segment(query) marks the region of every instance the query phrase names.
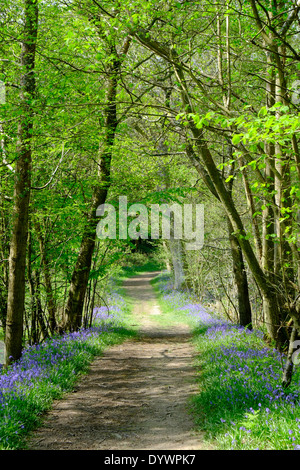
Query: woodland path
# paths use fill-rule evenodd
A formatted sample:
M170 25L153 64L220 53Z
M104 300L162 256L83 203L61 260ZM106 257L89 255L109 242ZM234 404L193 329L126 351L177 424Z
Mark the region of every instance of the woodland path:
M186 324L178 324L162 327L157 321L157 315L161 315L152 286L149 282L157 273L144 273L125 281L124 285L134 302L134 314L142 326L137 337L111 347L92 363L89 373L83 377L74 391L55 403L52 410L48 412L42 426L31 435L28 445L29 450L198 450L205 449L200 433L193 431L193 421L188 410L188 400L197 389L193 359L195 352L190 341L190 331Z

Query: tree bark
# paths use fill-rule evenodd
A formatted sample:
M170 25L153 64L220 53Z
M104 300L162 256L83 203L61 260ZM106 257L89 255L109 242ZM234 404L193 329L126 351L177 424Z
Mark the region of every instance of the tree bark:
M38 22L38 0L25 0L24 11L24 30L22 42L21 63L20 103L22 110L18 128L18 145L17 158L15 170L14 201L12 228L12 237L10 246L9 265L9 279L6 328L6 354L5 365L8 366L12 361L20 358L22 350L25 289L26 254L28 230L28 218L31 182L32 139L33 121L33 112L32 103L35 93L35 76L34 72Z
M8 218L8 211L6 207L6 203L2 194L0 194L0 235L1 239L0 246L0 263L2 264L0 274L0 321L5 335L7 308L7 300L8 278L8 267L9 247L8 226L9 228Z
M81 327L84 302L92 261L92 256L94 251L96 240L96 229L99 219L96 215L96 211L99 206L105 203L110 185L110 178L111 162L116 131L118 123L117 116L117 94L118 80L122 61L129 48L130 42L130 38L126 38L122 48L122 52L119 56L114 49L112 51L113 58L108 73L109 78L106 109L105 113L106 117L106 132L104 144L101 143L101 147L98 164L99 172L99 182L94 188L89 212L85 226L77 259L71 280L65 310L65 318L64 329L70 331L78 330Z
M96 211L99 205L104 204L107 196L110 183L110 172L114 138L117 124L116 115L116 98L117 76L112 76L111 80L109 93L106 123L105 151L100 155L99 161L100 175L98 185L94 187L90 209L82 238L78 256L72 276L65 310L66 323L65 324L65 329L71 331L80 328L82 320L82 311L91 267L92 259L96 241L96 228L99 220L96 216Z
M233 266L234 279L238 294L238 305L239 321L242 326L246 326L252 329L252 311L249 297L249 293L247 275L245 268L244 260L241 248L238 239L234 234L233 228L229 218L227 217L228 232ZM195 154L190 144L188 144L186 148L186 152L191 162L212 194L220 201L219 197L211 180L205 169Z
M292 378L294 367L294 363L293 356L295 352L299 349L298 347L300 343L297 329L294 325L290 336L289 347L283 372L282 379L282 385L284 388L288 388L292 380Z
M249 296L248 282L247 277L243 256L240 245L237 238L233 233L233 228L231 222L227 217L228 224L228 228L229 238L231 248L231 252L233 263L233 270L235 282L237 289L238 306L239 318L239 324L248 328L252 330L252 314L250 301Z
M56 317L56 307L53 292L51 279L51 275L49 269L49 265L47 255L47 250L45 244L45 240L43 236L40 223L35 219L34 224L40 248L41 261L43 268L44 279L45 285L47 306L49 315L49 328L52 335L55 331L57 326Z

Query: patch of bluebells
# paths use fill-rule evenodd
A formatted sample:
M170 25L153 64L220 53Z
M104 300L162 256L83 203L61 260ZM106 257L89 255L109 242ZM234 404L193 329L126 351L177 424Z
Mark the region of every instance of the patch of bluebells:
M240 426L234 433L233 448L237 447L242 442L253 439L256 430L258 436L263 430L266 439L274 440L274 432L277 432L275 445L287 448L298 445L300 441L299 428L295 420L300 414L299 403L299 372L294 378L293 386L290 391L285 390L281 385L283 357L277 350L266 346L262 339L262 333L256 330L252 331L225 321L209 327L204 335L204 340L212 342L214 346L210 353L209 361L212 367L216 367L218 375L218 382L210 405L217 407L225 416L238 412L244 419L244 426ZM278 432L275 424L281 412L282 416L288 414L289 418L285 428ZM295 432L291 438L291 431Z
M261 340L262 333L258 331L251 331L239 326L225 322L222 324L214 325L208 328L205 334L206 339L214 342L215 348L210 357L210 362L214 364L217 363L220 371L220 386L222 389L222 401L226 397L232 403L233 394L235 407L238 401L247 405L247 400L258 404L264 402L265 405L277 402L299 403L299 392L293 386L293 391L289 393L284 390L280 383L282 375L282 364L285 358L275 349L265 346L262 340L259 342L253 340L254 336ZM238 390L238 394L234 394L234 390Z
M169 294L165 299L174 307L177 303L178 310L184 311L196 320L197 325L206 326L207 328L204 334L206 341L211 341L215 346L210 355L210 362L218 365L222 369L220 375L220 385L222 389L222 399L227 395L232 396L234 384L242 384L246 395L234 398L245 403L245 398L254 397L258 402L264 399L270 402L281 399L285 401L298 401L300 394L296 391L287 394L279 384L281 378L283 357L277 350L263 345L263 332L256 330L251 330L230 322L210 312L199 303L184 303L183 295ZM260 342L252 341L253 337L257 338ZM253 387L253 379L255 383L255 391ZM261 388L256 386L261 383Z
M93 327L53 337L40 344L28 346L23 350L21 358L15 362L7 369L3 369L0 374L0 447L9 446L12 442L12 434L16 436L24 430L24 424L21 419L23 405L32 391L34 392L46 384L48 389L59 390L63 391L64 385L58 381L64 367L71 367L70 374L75 376L77 372L76 367L76 357L85 355L87 362L91 357L94 344L99 344L99 338L114 328L122 323L122 313L125 307L125 301L118 294L112 294L108 300L108 306L96 308L93 313Z
M125 300L118 293L114 293L109 296L107 300L106 305L99 307L95 307L93 311L93 324L103 327L105 325L108 327L116 326L123 321L123 313L126 306Z
M199 398L211 412L212 423L219 419L220 433L224 435L223 445L227 448L247 448L247 443L257 443L262 435L272 448L300 450L300 370L296 368L293 379L292 385L287 391L281 386L282 370L285 359L277 350L267 346L263 340L263 332L255 329L250 330L220 317L209 311L201 304L193 301L187 293L178 293L165 288L164 300L178 311L184 312L195 320L196 325L205 328L201 338L203 352L202 357L205 353L205 368L209 377L210 389L204 391ZM237 426L230 417L235 416L241 425Z
M223 324L223 320L217 317L207 310L202 304L198 303L189 302L189 303L182 305L178 310L184 311L191 317L196 321L198 326L203 326L209 328L220 328Z

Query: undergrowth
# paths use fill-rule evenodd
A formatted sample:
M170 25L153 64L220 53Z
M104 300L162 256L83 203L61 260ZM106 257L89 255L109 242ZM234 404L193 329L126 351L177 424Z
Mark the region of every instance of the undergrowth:
M112 294L108 300L108 308L104 306L95 309L93 327L76 332L53 337L40 344L25 348L20 359L12 364L9 368L3 369L0 375L0 450L16 450L26 447L26 437L28 433L39 425L44 413L53 405L53 400L61 398L65 393L73 389L80 376L88 372L89 366L95 356L101 355L108 346L119 343L137 333L130 327L131 319L131 312L125 300L119 294Z
M292 383L287 390L282 388L281 383L284 356L264 342L262 331L256 330L249 330L216 315L206 309L186 292L179 292L172 290L169 275L163 274L153 281L163 312L171 319L185 317L187 322L191 324L193 329L193 340L197 353L195 367L197 371L198 393L191 399L191 411L194 417L197 429L204 431L208 443L217 449L228 450L300 450L300 404L299 400L300 370L296 365Z

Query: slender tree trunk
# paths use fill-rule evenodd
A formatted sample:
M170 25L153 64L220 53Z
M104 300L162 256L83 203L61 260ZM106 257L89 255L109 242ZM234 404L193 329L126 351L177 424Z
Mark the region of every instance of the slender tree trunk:
M291 290L291 285L289 281L294 282L294 275L292 251L286 239L285 230L281 222L281 218L290 212L292 214L292 201L289 194L291 186L290 172L289 151L286 147L276 143L276 167L280 177L275 177L275 187L276 193L275 198L277 210L276 225L277 235L279 239L278 248L278 254L275 265L275 273L280 275L283 280L283 284L287 295L294 297L295 292ZM279 47L276 56L277 73L276 88L276 102L286 105L290 104L287 98L287 86L285 64L285 47Z
M174 238L174 219L173 214L171 214L170 221L170 239L164 244L169 250L174 278L174 284L173 286L175 290L180 290L184 282L185 278L182 241ZM163 182L163 186L161 189L170 189L170 179L168 169L165 165L161 164L159 168L160 177ZM158 150L160 154L168 155L168 147L162 137L158 145ZM168 96L166 100L168 102Z
M176 239L175 240L171 233L170 239L168 242L170 252L171 256L173 270L174 276L174 290L180 290L184 282L185 278L184 270L183 265L183 254L182 249L183 251L181 240Z
M252 328L252 314L250 301L249 296L248 282L247 277L243 256L240 245L237 238L233 233L233 228L231 222L227 217L228 227L229 239L231 247L231 252L233 263L233 271L234 275L235 283L237 287L238 296L238 303L239 321L240 325L247 327L250 329Z
M243 223L231 196L230 191L227 190L223 180L217 168L207 144L203 136L203 131L197 128L190 119L189 127L195 140L196 147L221 203L222 203L235 234L238 238L240 246L255 279L264 296L268 300L270 307L270 332L272 339L274 339L278 345L284 343L286 339L284 331L280 329L282 316L281 317L280 303L278 300L278 294L270 281L263 271L247 236ZM175 68L177 74L178 80L182 87L182 98L185 109L187 113L193 112L181 69Z
M31 298L31 302L30 306L31 316L30 329L28 328L28 332L29 344L33 344L38 342L37 314L36 297L35 284L33 276L31 263L32 251L32 238L30 229L29 227L28 241L28 245L27 268L27 277L29 286L29 290Z
M81 327L82 317L82 313L86 291L88 283L92 260L92 256L94 251L96 240L96 228L99 220L96 216L96 211L99 206L105 203L110 183L110 170L114 137L116 126L116 121L111 120L115 114L115 103L109 109L109 115L107 121L107 132L105 145L106 149L100 157L100 176L98 185L94 189L91 205L84 231L78 256L72 276L65 311L66 322L65 329L70 330L76 330ZM115 100L115 96L110 96Z
M264 208L262 212L262 249L261 266L266 276L273 284L274 280L275 252L274 236L275 228L275 201L274 196L272 196L273 204L269 204L270 199L269 194L273 194L275 189L274 184L275 176L272 168L275 160L275 147L273 143L265 143L266 163L265 171L266 191L269 193L263 198ZM269 110L275 103L275 84L274 59L273 55L269 50L267 53L266 90L266 106ZM262 293L262 297L264 320L269 336L273 338L272 312L273 305L273 298L271 300Z
M246 197L251 217L251 220L253 228L253 234L258 258L261 262L262 256L262 242L260 232L258 219L255 213L256 212L255 205L248 178L247 174L244 168L241 169L242 174ZM244 165L243 160L239 158L239 163Z
M169 273L171 272L171 267L170 260L169 251L166 243L164 239L162 242L164 253L165 257L164 255L165 260L166 268Z
M252 327L252 311L249 296L247 273L246 273L243 255L237 236L233 233L234 231L229 218L227 216L228 231L232 257L234 278L238 294L238 303L239 321L241 325L245 326ZM190 144L187 146L186 152L190 160L212 194L220 201L218 194L210 178L205 169L195 154Z
M0 261L1 265L0 278L0 321L5 334L6 323L7 307L7 300L8 278L8 265L9 243L7 235L8 231L8 212L4 198L2 194L0 194L0 235L1 239L0 244Z
M39 342L43 342L49 335L49 330L46 319L45 318L42 306L41 297L41 291L40 286L41 288L40 279L40 274L39 270L35 270L35 280L34 278L35 286L36 309L36 314L38 329L37 327L38 333L38 340Z
M118 124L117 117L117 94L118 80L122 59L126 55L130 43L130 39L126 38L122 48L122 53L118 56L113 47L112 53L113 57L109 72L109 80L107 96L106 115L106 132L104 144L102 142L99 158L99 182L94 188L90 208L85 227L78 256L71 280L65 311L65 323L64 328L71 331L80 328L82 321L82 315L85 295L88 283L94 249L96 241L96 229L99 219L96 215L96 211L99 206L105 203L110 185L110 178L111 162L116 129Z
M31 179L31 165L33 118L32 100L35 94L35 77L34 72L38 22L38 0L25 0L24 9L24 28L21 57L21 67L22 71L20 89L20 99L22 111L18 128L18 137L19 141L15 171L14 202L12 229L12 237L10 246L9 265L9 278L6 327L6 358L5 363L7 367L12 361L20 358L22 350L25 285L26 254L28 230L28 219Z
M289 347L283 372L282 380L282 384L284 388L288 388L292 380L293 371L294 367L293 359L293 355L299 348L300 341L299 340L299 335L296 327L294 326L292 329L292 331L290 336Z
M53 334L57 326L56 317L56 307L53 292L51 279L51 275L49 269L49 265L47 255L47 250L45 244L45 240L43 236L40 224L38 221L34 221L37 237L39 242L41 258L43 269L44 278L46 294L47 305L49 316L49 328L51 333Z

